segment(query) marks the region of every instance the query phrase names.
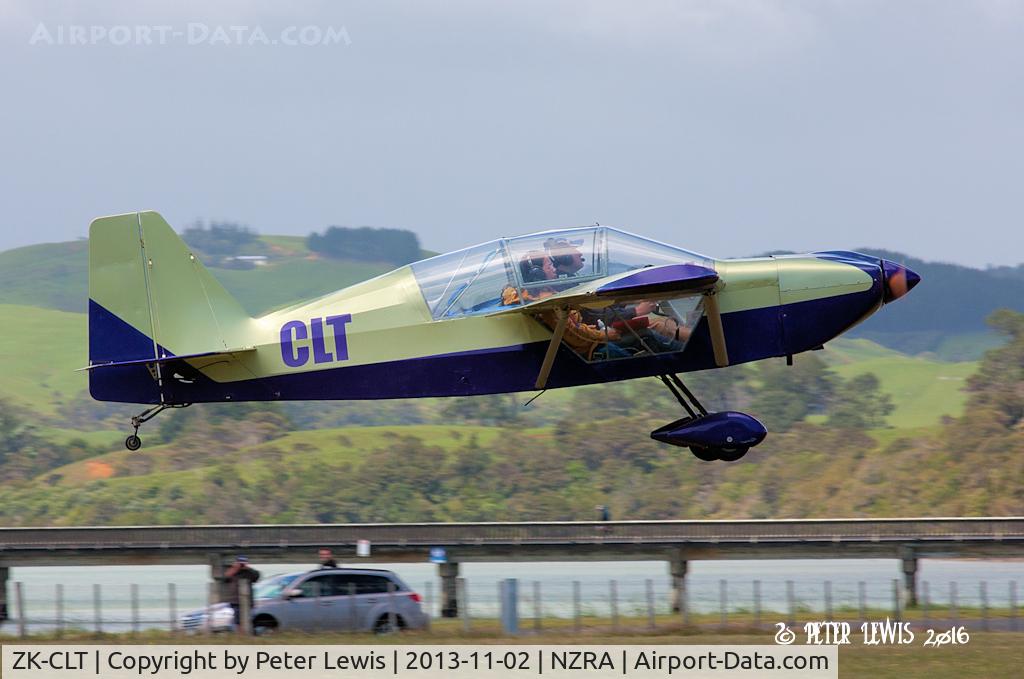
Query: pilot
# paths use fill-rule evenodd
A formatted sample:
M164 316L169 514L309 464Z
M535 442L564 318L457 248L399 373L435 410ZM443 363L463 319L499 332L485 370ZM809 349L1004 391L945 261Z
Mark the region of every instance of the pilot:
M666 341L679 343L683 343L689 338L690 330L686 325L682 324L677 316L668 308L652 300L646 300L638 302L634 309L634 317L646 317L648 321L647 327Z
M564 342L588 360L628 356L629 352L613 344L621 338L617 329L605 328L586 322L578 309L569 309L567 326L563 338ZM558 275L552 258L542 251L531 251L520 260L520 269L525 283L531 283L557 279ZM501 293L502 305L511 305L535 301L554 294L555 290L549 287L532 291L525 289L518 291L513 286L506 286ZM554 311L548 310L540 314L540 318L549 328L554 329L558 320Z
M557 276L575 276L584 267L585 259L580 250L566 238L547 238L544 243L544 247L554 264Z
M624 340L619 344L626 348L640 349L645 348L655 353L682 351L690 334L690 329L682 323L670 307L651 300L643 300L632 306L614 306L609 309L613 315L612 327L621 331Z

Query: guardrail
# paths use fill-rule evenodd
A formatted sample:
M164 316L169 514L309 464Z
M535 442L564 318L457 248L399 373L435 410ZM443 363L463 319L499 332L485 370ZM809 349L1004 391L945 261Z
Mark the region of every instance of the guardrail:
M933 541L1024 541L1024 517L979 518L836 519L810 520L557 522L366 524L78 527L0 528L0 552L43 549L152 548L214 549L228 547L287 547L354 544L359 540L369 540L378 546L405 547L447 545L544 545L632 543L637 544L663 544L697 542L826 542Z

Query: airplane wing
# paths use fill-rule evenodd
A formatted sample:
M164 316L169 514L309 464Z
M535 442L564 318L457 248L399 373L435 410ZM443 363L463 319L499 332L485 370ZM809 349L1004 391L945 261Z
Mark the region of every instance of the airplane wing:
M605 277L575 286L525 305L508 307L489 315L503 315L511 313L533 313L572 305L599 308L615 304L661 296L681 297L711 292L719 279L717 272L712 269L694 264L670 264L654 266ZM559 279L558 283L564 283L566 279Z
M722 368L729 363L726 343L719 308L715 294L719 277L715 270L695 264L669 264L635 270L584 283L521 306L509 307L490 315L503 315L511 313L524 313L529 314L554 311L557 321L535 385L538 390L544 388L567 325L569 306L597 308L659 296L682 297L697 295L704 295L704 311L708 321L716 364Z

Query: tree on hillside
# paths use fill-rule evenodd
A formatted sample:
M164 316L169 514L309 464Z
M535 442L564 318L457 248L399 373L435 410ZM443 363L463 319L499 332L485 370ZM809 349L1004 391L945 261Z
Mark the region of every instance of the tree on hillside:
M246 254L245 249L252 246L257 241L257 234L245 226L230 222L211 222L208 228L204 228L203 223L197 221L194 225L187 228L182 234L182 238L188 245L205 254L223 256Z
M988 319L989 325L1010 339L1005 346L987 352L977 372L970 378L967 388L970 393L968 412L976 410L988 410L993 412L1006 429L1016 429L1024 419L1024 314L1006 309L994 312Z
M323 234L313 233L307 239L307 247L312 251L334 258L362 261L387 262L397 265L403 265L419 260L421 252L418 237L411 230L363 227L358 228L329 226Z
M837 385L829 407L829 416L827 422L829 426L846 429L871 429L885 426L885 417L892 412L893 406L891 398L888 394L882 393L879 379L874 373L865 373L841 382Z
M783 361L773 360L761 361L757 366L756 378L759 384L754 391L754 397L750 407L753 414L762 419L770 431L781 432L802 421L810 414L824 412L835 389L836 377L819 357L809 352L795 357L794 365L788 367Z

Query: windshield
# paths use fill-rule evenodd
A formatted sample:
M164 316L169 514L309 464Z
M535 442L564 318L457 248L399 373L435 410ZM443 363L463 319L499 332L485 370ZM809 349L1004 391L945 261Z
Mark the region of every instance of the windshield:
M562 291L588 281L644 267L675 263L693 263L711 267L712 261L704 256L608 227L595 226L555 231L497 240L412 264L412 269L433 318L437 320L488 313Z
M257 599L267 599L279 597L283 590L301 574L288 574L286 575L278 575L256 585L253 590L253 597Z

